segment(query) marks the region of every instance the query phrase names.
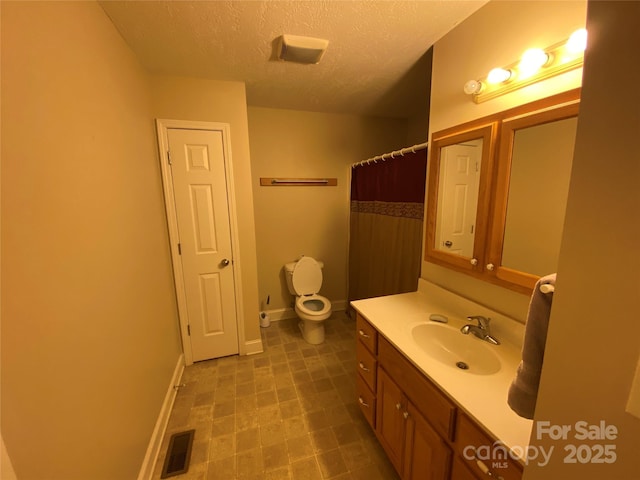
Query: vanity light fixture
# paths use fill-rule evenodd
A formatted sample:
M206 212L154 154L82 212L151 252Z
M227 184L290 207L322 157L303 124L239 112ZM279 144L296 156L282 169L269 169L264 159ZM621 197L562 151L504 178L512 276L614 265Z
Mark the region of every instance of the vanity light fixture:
M583 63L584 51L586 47L587 32L584 28L576 31L567 39L545 49L533 48L526 50L518 61L506 66L492 69L485 78L478 80L470 80L464 84L464 92L472 97L475 103L483 102L532 84L581 67Z

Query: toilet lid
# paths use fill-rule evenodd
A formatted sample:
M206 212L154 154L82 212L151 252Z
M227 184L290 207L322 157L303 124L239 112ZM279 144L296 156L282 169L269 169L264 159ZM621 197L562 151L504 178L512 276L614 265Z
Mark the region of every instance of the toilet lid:
M302 257L295 265L292 276L292 282L295 292L299 295L309 295L318 293L321 287L323 278L321 269L318 263L311 257Z

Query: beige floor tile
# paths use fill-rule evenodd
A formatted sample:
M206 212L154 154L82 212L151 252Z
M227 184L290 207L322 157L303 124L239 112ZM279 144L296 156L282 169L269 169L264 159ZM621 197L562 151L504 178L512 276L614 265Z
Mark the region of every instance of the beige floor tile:
M347 472L348 470L341 453L339 449L335 449L324 452L318 454L317 457L319 467L324 478L328 479Z
M258 478L263 475L264 470L263 465L262 450L258 448L246 452L242 452L236 455L236 470L238 479Z
M293 461L309 457L314 455L314 449L311 442L311 438L309 434L301 436L287 439L287 443L289 454L290 459L293 463Z
M206 480L228 480L236 478L236 460L235 455L209 462Z
M281 442L266 446L262 447L263 464L265 471L275 470L287 466L289 463L288 451L286 442Z
M292 478L296 480L322 480L322 476L317 462L315 457L311 457L296 461L291 464L291 468Z
M255 449L260 447L260 428L252 428L247 430L236 432L236 450L238 453L244 451Z

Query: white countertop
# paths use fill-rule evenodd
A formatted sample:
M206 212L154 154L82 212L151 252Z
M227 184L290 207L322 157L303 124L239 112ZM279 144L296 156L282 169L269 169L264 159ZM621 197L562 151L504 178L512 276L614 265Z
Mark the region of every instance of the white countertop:
M420 279L417 292L365 299L351 302L352 306L368 320L388 340L402 352L420 370L452 398L468 414L516 454L526 452L533 421L522 418L512 411L507 403L507 393L521 358L521 348L524 331L524 325L424 280ZM451 327L459 328L468 322L465 317L472 315L483 315L491 318L491 333L502 343L497 346L484 342L493 349L500 359L501 367L498 372L490 375L474 374L440 362L423 351L412 338L411 328L416 322L431 323L428 316L433 313L447 315Z

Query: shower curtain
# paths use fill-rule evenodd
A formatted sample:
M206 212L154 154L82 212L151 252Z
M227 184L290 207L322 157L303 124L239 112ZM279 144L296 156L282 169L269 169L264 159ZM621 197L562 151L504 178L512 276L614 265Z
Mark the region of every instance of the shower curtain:
M415 291L420 273L424 209L427 150L423 149L383 161L359 164L352 168L349 260L349 300Z

